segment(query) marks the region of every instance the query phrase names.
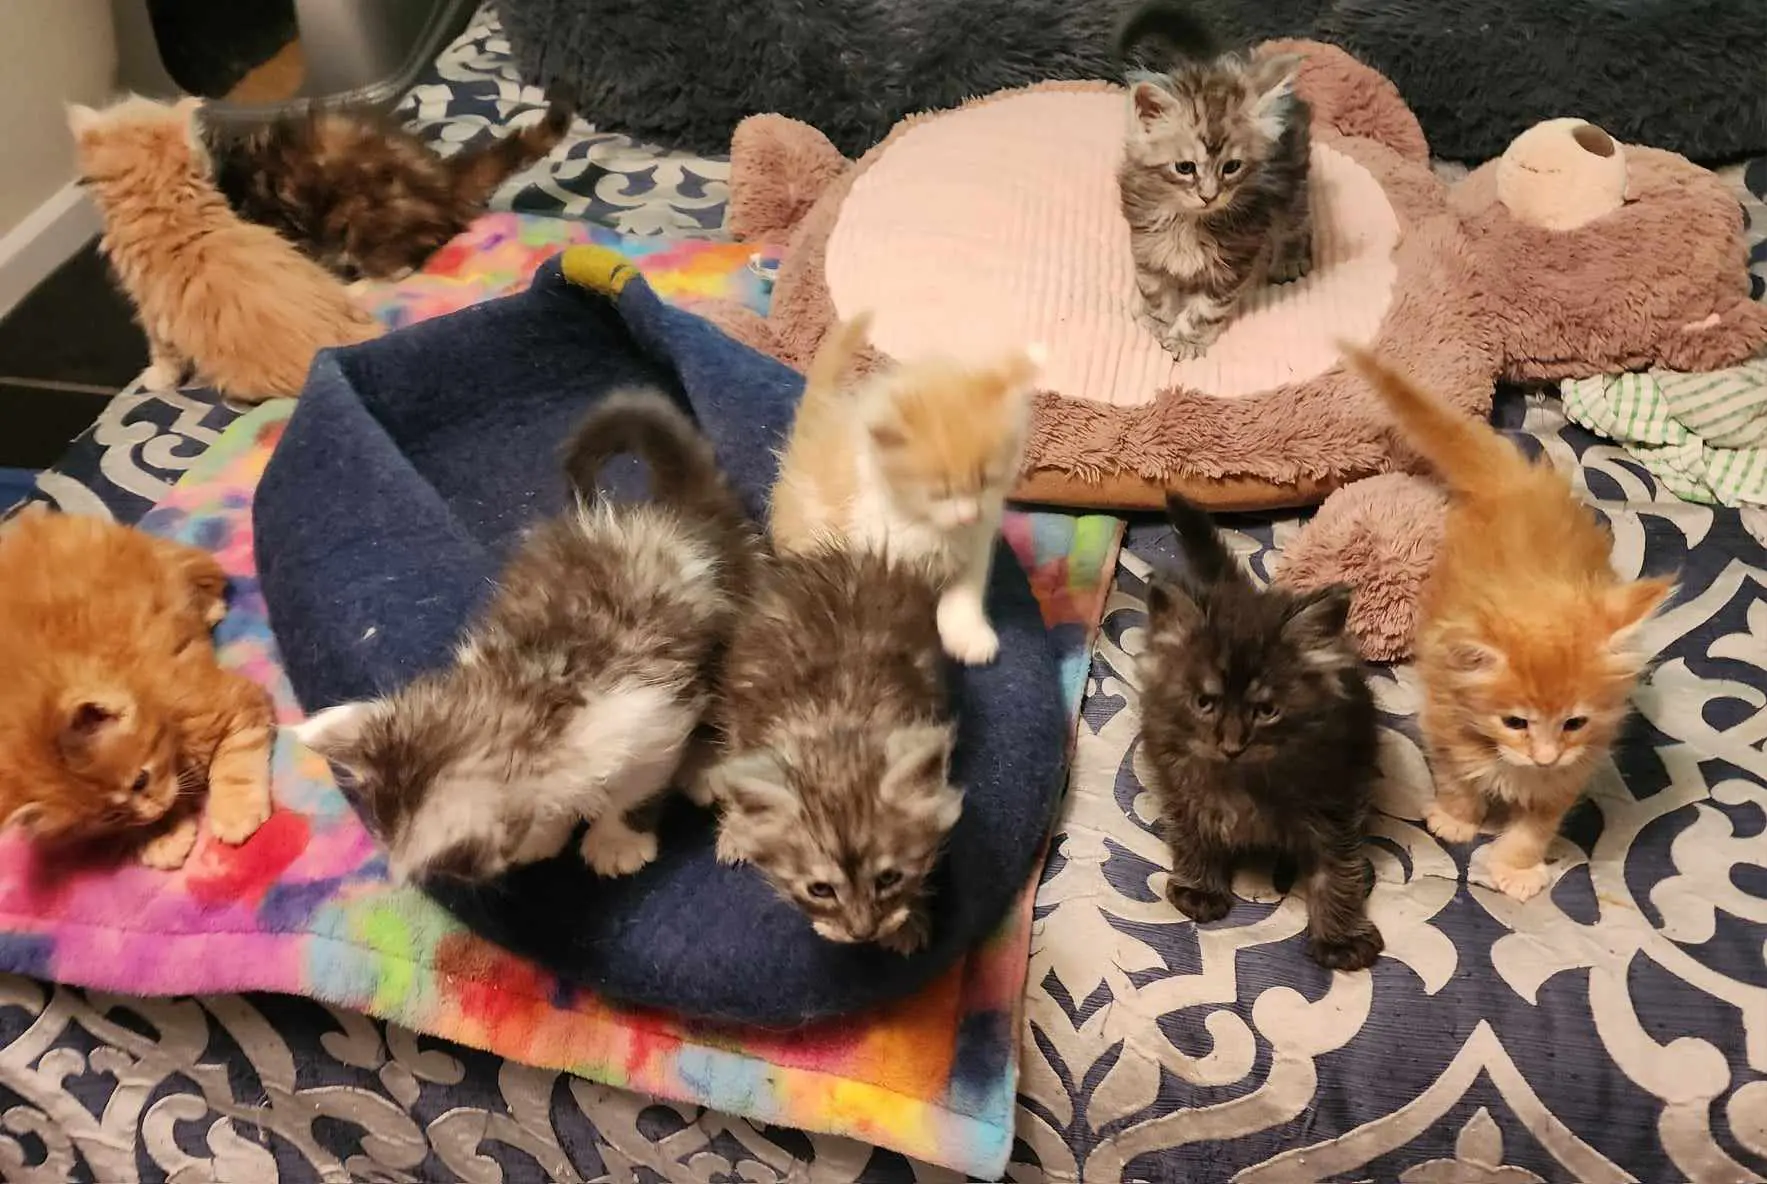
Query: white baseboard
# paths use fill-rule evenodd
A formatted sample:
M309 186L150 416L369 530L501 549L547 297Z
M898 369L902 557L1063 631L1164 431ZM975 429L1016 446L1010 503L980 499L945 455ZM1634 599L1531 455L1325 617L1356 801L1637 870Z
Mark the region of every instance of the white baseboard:
M83 189L70 181L0 238L0 317L11 311L28 293L100 231L99 215Z

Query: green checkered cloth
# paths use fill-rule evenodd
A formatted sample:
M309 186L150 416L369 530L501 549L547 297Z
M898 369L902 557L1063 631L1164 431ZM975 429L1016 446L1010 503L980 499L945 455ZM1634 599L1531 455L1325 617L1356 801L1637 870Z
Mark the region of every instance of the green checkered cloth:
M1736 367L1705 373L1684 373L1661 370L1562 381L1563 410L1569 419L1624 446L1667 490L1688 501L1729 506L1767 506L1767 356Z

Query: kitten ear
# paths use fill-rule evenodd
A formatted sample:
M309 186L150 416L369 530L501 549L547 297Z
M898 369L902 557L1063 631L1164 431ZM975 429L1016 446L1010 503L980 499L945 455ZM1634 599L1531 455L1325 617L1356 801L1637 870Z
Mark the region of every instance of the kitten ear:
M1611 590L1608 594L1607 614L1612 632L1610 647L1617 651L1629 649L1637 632L1674 592L1676 584L1669 578L1651 578L1632 582Z
M57 738L58 746L65 758L75 760L83 758L99 740L131 710L131 704L127 697L120 694L83 695L64 707L63 723Z
M908 789L946 783L954 735L949 725L925 724L897 728L890 732L885 743L886 768L879 787L879 795L884 798L899 797Z
M37 802L26 802L26 803L10 808L0 825L0 830L16 828L21 829L27 834L32 833L34 826L40 819L43 813L43 806Z
M69 103L66 107L66 116L69 129L76 141L97 128L102 121L102 114L97 110L89 106L77 103Z
M310 716L291 730L300 742L320 755L347 765L347 757L360 743L365 725L371 717L373 703L360 701L337 705Z
M1291 604L1283 625L1284 633L1299 643L1332 641L1343 635L1352 603L1353 590L1349 585L1333 584L1299 595Z
M1150 624L1157 629L1174 628L1186 633L1201 625L1203 615L1200 603L1189 589L1182 585L1156 576L1150 580L1147 589L1147 601Z
M715 767L708 776L716 787L717 794L742 813L797 812L799 799L790 787L788 774L781 757L772 751L761 750L736 756Z
M1156 82L1143 80L1133 84L1130 89L1130 105L1133 122L1144 132L1173 112L1178 104L1176 98Z
M1446 637L1443 651L1446 663L1455 672L1465 674L1475 674L1493 671L1505 662L1501 651L1473 637L1462 634Z
M899 425L889 420L882 420L869 424L867 430L874 445L881 449L888 450L900 449L908 443L907 433Z
M1250 66L1249 78L1255 97L1251 107L1252 116L1267 140L1276 140L1284 129L1283 108L1294 92L1294 84L1303 59L1291 53L1256 57Z

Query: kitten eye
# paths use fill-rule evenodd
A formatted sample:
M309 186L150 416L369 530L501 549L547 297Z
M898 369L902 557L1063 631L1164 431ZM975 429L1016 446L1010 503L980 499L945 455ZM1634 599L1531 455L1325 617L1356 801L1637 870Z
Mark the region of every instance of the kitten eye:
M1515 731L1526 731L1529 725L1527 720L1519 716L1509 715L1501 718L1501 722L1505 728Z
M1230 159L1223 163L1220 171L1223 176L1232 176L1238 173L1243 166L1241 161L1234 159Z
M1563 720L1562 729L1565 732L1573 732L1581 730L1588 722L1587 716L1573 716Z
M130 792L139 794L147 789L150 779L150 772L145 768L139 771L132 784Z
M902 880L902 873L896 869L887 869L877 874L875 881L876 888L880 891L886 891L900 884Z
M1199 693L1195 699L1195 707L1198 712L1204 714L1211 714L1215 710L1218 701L1217 696L1206 693Z
M1175 162L1169 165L1170 170L1177 176L1189 178L1196 176L1197 168L1195 162L1186 160Z
M836 892L832 884L824 881L818 881L809 884L806 890L811 897L819 899L832 899L836 896Z
M1254 714L1256 718L1267 721L1275 718L1278 714L1277 709L1273 703L1261 702L1254 706Z

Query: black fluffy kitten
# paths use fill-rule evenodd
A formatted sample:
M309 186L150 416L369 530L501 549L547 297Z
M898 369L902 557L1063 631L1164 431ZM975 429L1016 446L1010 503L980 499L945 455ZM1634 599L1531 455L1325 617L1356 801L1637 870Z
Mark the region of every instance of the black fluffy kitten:
M1303 594L1257 587L1238 567L1206 514L1176 497L1166 507L1193 573L1183 582L1155 578L1149 589L1150 640L1139 665L1143 686L1143 736L1173 863L1168 899L1197 922L1215 921L1230 911L1232 871L1240 855L1266 851L1297 866L1299 887L1309 896L1309 955L1330 969L1359 970L1369 966L1383 949L1382 936L1367 916L1360 846L1376 773L1376 715L1357 652L1344 633L1350 592L1341 586Z

